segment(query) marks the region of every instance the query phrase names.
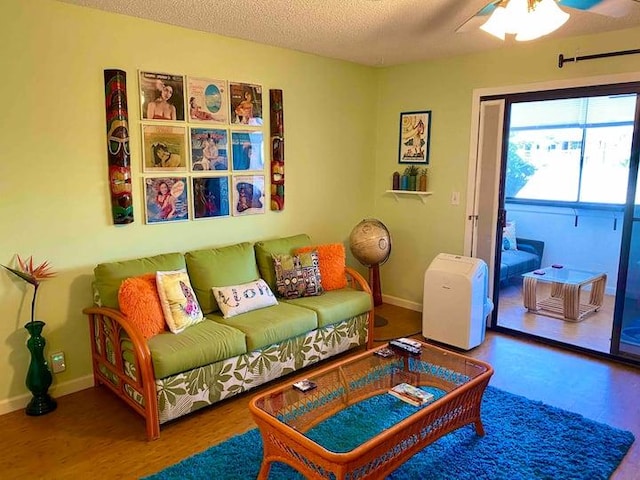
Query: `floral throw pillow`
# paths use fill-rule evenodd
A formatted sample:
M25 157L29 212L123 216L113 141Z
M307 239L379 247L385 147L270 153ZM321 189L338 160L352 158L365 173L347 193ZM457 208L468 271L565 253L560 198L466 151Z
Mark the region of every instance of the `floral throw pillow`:
M202 321L204 318L202 311L198 303L187 273L185 269L174 271L160 271L156 273L156 280L158 292L161 302L165 320L172 333L180 333L188 327Z
M276 283L278 294L282 297L289 299L307 296L316 296L322 294L323 290L317 252L313 251L294 255L273 255L276 278Z

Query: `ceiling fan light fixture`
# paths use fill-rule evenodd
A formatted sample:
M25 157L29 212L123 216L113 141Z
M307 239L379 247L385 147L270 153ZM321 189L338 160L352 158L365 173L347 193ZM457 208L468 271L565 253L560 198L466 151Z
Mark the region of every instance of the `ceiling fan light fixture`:
M488 19L480 28L490 34L502 40L506 39L505 38L507 17L505 8L501 6L497 6Z
M505 8L507 16L506 25L506 33L512 34L516 34L525 27L529 20L531 0L509 0Z
M517 42L531 40L553 32L567 21L570 15L559 8L555 0L504 0L498 4L489 18L480 28L490 34L504 41L506 34L515 34Z
M536 3L534 8L530 13L530 17L528 22L524 24L522 29L516 35L516 41L526 41L535 39L553 32L562 26L570 18L569 14L560 9L555 0L541 0Z

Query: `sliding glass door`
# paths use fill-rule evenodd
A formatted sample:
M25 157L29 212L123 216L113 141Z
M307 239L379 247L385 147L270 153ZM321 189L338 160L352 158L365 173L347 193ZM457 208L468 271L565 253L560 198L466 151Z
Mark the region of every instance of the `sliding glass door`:
M521 333L586 350L607 354L640 357L640 200L640 194L635 196L638 170L638 96L640 84L626 84L508 95L487 99L492 102L505 101L499 183L500 198L489 218L495 219L494 278L494 302L499 306L491 321L492 328ZM605 280L584 283L574 307L569 300L563 300L563 287L543 276L545 269L553 267L564 272L580 271ZM540 271L537 277L538 298L549 298L554 307L549 311L532 301L530 292L528 304L522 289L522 275ZM571 310L596 309L594 313L573 318ZM480 239L474 251L482 252Z
M631 167L625 226L623 238L623 252L620 263L620 272L618 280L618 296L616 300L615 319L615 326L612 338L612 353L623 357L640 358L640 196L639 179L640 135L640 129L636 128L633 140L632 155L633 160ZM636 102L636 125L640 125L640 102Z

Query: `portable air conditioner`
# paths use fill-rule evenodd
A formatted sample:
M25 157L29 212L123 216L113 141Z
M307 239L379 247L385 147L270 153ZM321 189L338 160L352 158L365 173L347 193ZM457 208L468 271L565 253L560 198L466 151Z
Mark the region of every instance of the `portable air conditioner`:
M486 319L493 309L493 302L488 297L488 269L486 263L480 259L450 254L440 253L431 263L425 272L422 319L422 333L425 338L466 350L476 347L483 342L485 335Z

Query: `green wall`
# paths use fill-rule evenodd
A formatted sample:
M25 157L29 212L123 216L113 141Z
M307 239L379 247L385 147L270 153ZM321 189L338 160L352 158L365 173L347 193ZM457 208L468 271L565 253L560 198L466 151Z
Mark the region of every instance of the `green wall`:
M306 232L319 242L346 240L353 226L372 212L373 156L375 129L375 78L373 69L353 64L46 0L4 0L0 22L0 62L2 74L2 111L0 179L0 264L12 264L15 254L49 260L60 275L42 284L38 296L37 317L46 322L47 353L63 350L66 354L67 371L54 377L59 393L85 385L91 372L88 324L81 310L92 302L91 283L93 267L101 262ZM266 92L272 87L284 90L286 154L286 207L283 212L161 225L145 225L141 186L140 120L136 77L138 69L159 71L261 84ZM103 70L117 67L127 72L136 222L128 226L112 226L107 176ZM29 319L32 288L5 271L0 278L0 413L25 400L24 380L29 360L24 325Z
M60 274L42 285L38 300L38 317L46 322L47 352L65 351L68 371L55 376L56 395L89 385L91 371L87 321L80 311L91 303L92 269L101 262L305 232L319 242L345 241L354 225L364 217L377 217L385 222L393 234L393 254L381 269L383 292L390 299L418 308L422 301L422 273L438 252L462 253L471 121L471 101L473 89L637 71L639 58L631 56L556 67L557 53L592 53L633 48L628 39L639 37L640 29L560 41L542 40L486 53L375 70L367 67L46 0L4 0L0 28L0 64L3 77L0 179L0 263L11 264L16 253L49 261ZM284 90L287 188L285 212L165 225L144 225L142 219L140 135L136 72L140 69L250 82ZM103 69L116 67L127 71L136 221L132 226L112 226L107 180ZM25 405L27 396L24 380L29 360L23 326L29 318L31 289L8 274L1 274L0 287L0 413ZM430 188L435 193L423 203L414 197L397 200L385 193L397 164L399 112L425 109L433 111ZM453 190L462 192L461 205L452 207L448 201Z
M496 88L536 83L563 82L567 85L587 77L640 72L640 54L565 64L562 69L557 68L558 55L584 55L637 48L637 43L630 40L640 38L640 28L604 34L560 40L542 39L528 43L506 42L504 47L484 53L387 68L376 73L379 83L376 142L376 175L374 197L376 216L385 223L391 232L393 244L391 258L380 268L384 300L421 310L424 271L435 256L441 252L463 254L466 221L467 181L471 132L472 98L474 89ZM400 111L432 110L430 170L428 190L434 192L424 203L414 196L396 199L384 191L391 188L392 174L406 166L397 164ZM459 206L450 205L452 191L462 192Z

